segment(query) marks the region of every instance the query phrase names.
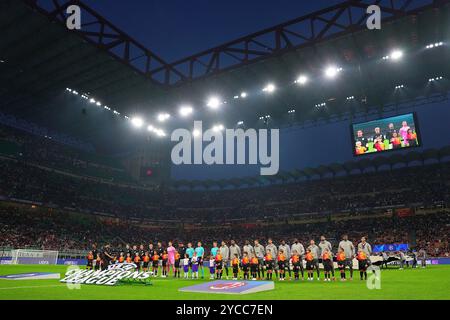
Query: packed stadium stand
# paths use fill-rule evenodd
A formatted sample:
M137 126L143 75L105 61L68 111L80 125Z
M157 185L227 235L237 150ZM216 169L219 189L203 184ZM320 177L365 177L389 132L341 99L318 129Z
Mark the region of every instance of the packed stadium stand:
M44 137L33 136L4 127L0 140L4 146L7 141L19 147L27 146L26 153L2 151L0 159L1 239L0 248L32 248L66 250L88 250L93 244L102 245L113 242L117 248L127 243L146 244L150 242L175 240L188 242L201 239L208 246L214 239L235 240L242 244L244 240L260 238L264 241L269 237L290 242L294 237L306 242L320 234L325 234L330 239L339 239L342 233L349 233L354 242L364 235L374 244L391 243L410 243L417 248L425 248L430 255L449 256L450 206L450 161L368 173L363 172L332 178L311 177L269 186L249 186L226 190L180 190L174 187L162 190L145 188L137 182L125 184L110 171L108 176L97 177L89 176L83 167L76 165L85 161L82 154Z
M64 28L66 3L48 2L45 8L37 1L8 1L0 12L0 23L18 32L6 35L0 44L0 247L3 252L16 248L54 249L63 252L79 252L84 258L86 250L110 244L118 250L127 244L135 245L173 241L203 241L207 249L214 240L236 241L241 245L247 240L261 239L264 244L269 237L290 243L296 238L305 243L322 235L335 242L346 232L355 243L364 235L371 244L408 243L412 249L423 249L432 257L449 257L450 208L449 69L448 29L449 1L425 1L421 5L408 1L397 7L392 0L383 7L383 28L377 36L368 35L364 21L366 8L357 1L350 1L293 20L170 64L144 47L79 1L84 14L92 19L82 31L69 31ZM192 120L203 120L206 127L222 131L226 125L233 128L284 129L280 144L281 162L279 174L269 176L223 171L220 178L190 179L176 176L178 168L170 160L170 131L182 127L191 130ZM388 136L387 127L368 127L370 121L401 115L406 112L419 123L396 122L395 136ZM203 118L186 120L179 108L180 100L192 102L193 108L183 108ZM349 126L361 122L366 133L349 132ZM363 17L343 21L345 12L356 14L361 11ZM305 23L311 26L310 35L293 28ZM214 92L222 93L220 99L207 99ZM192 177L200 176L190 167L186 167ZM300 71L308 75L309 87L305 78L299 77ZM403 128L404 138L397 138ZM101 25L100 31L89 29ZM34 37L37 29L42 37Z

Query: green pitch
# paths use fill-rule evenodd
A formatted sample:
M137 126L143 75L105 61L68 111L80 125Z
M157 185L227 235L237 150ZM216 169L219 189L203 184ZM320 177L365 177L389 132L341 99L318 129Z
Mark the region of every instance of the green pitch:
M87 285L82 285L80 289L71 289L57 280L32 280L28 281L0 280L0 300L14 299L39 300L57 300L61 299L70 300L94 300L109 299L130 300L147 299L154 300L169 299L173 300L242 299L270 300L279 299L419 299L450 299L450 266L431 266L425 269L407 269L403 270L391 269L381 271L381 290L368 290L365 282L359 280L359 273L355 272L355 280L351 282L325 282L316 280L313 282L275 281L275 290L245 295L207 294L185 293L177 291L179 288L197 284L204 280L165 279L157 278L152 281L153 285L149 286L139 285L125 285L110 287ZM60 272L63 276L66 266L6 266L0 266L0 275L36 272Z

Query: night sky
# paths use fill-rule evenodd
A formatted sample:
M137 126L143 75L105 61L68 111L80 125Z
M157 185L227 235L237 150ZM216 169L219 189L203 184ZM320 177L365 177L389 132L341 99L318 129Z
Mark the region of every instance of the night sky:
M248 34L327 7L343 2L343 0L201 0L129 0L125 1L107 0L84 0L84 2L131 36L168 62L172 62L176 60Z

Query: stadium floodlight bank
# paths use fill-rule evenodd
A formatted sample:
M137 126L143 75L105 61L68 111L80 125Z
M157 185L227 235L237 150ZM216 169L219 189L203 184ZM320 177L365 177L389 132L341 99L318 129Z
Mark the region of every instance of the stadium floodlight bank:
M11 250L11 258L12 256L11 264L27 264L34 265L32 264L47 265L56 265L58 260L58 256L59 252L50 250L40 250L20 249L15 250Z

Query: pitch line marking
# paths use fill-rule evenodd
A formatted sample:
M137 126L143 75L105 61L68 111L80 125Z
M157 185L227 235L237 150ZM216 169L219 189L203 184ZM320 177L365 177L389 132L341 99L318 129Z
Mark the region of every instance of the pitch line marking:
M34 286L30 286L12 287L8 287L0 288L0 290L4 290L21 289L31 289L35 288L54 287L64 287L67 285L63 284L65 285L50 285Z

